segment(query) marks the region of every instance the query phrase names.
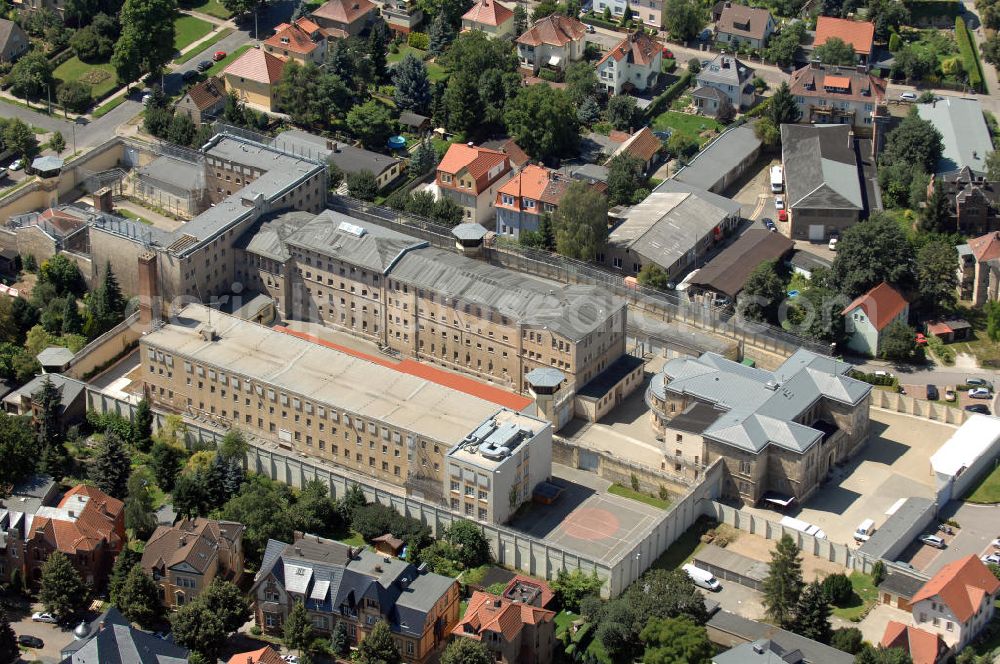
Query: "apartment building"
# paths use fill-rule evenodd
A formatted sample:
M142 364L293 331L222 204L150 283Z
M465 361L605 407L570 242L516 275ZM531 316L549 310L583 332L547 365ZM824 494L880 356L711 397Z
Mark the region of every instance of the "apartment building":
M172 321L149 332L140 342L145 392L158 407L212 420L275 441L280 447L317 458L395 485L419 489L428 499L437 496L444 502L446 474L444 470L446 454L470 432L479 431L487 420L509 421L510 416L488 400L373 361L230 316L194 303L183 308ZM551 433L546 422L527 418L522 429L537 433L537 442L526 443L514 463L499 464L479 487L486 491L483 508L509 499L509 486L524 482L526 450L532 450L531 480L551 474L545 462L551 456ZM503 518L506 514L498 508L469 514L474 518ZM502 456L517 450L499 444L495 453Z
M1000 591L1000 583L985 564L973 554L944 565L914 596L911 603L913 623L921 629L937 635L956 653L972 642L991 622L995 612L995 601Z
M515 238L519 237L521 232L538 231L542 216L546 214L554 214L573 180L568 176L540 165L528 164L500 187L495 201L496 213L496 233ZM594 186L600 191L606 191L606 186L602 183Z
M543 420L509 410L505 408L487 419L446 455L448 490L447 496L453 511L491 523L506 523L512 515L516 506L529 501L535 486L548 479L551 473L551 424Z
M183 520L172 526L159 526L146 542L141 559L143 570L152 577L157 586L160 600L167 610L178 608L194 600L217 578L238 584L243 574L244 562L242 539L245 528L241 523L201 518Z
M477 376L525 392L524 374L539 366L557 367L569 381L582 386L625 353L626 304L600 287L550 283L431 246L413 237L328 210L318 215L294 212L271 217L254 227L239 243L245 256L239 280L275 298L278 310L284 317L313 320L380 344L409 357Z
M437 167L435 184L441 196L448 196L464 210L464 222L488 225L495 213L493 206L498 188L511 177L513 173L510 160L505 153L468 144L452 144Z
M808 65L799 69L792 74L789 86L801 113L801 122L817 124L849 124L857 129L872 130L874 117L877 107L885 102L886 81L868 73L866 67L841 67L821 64L816 60Z
M593 3L594 10L603 15L606 9L610 10L613 18L617 20L628 10L633 20L640 21L648 26L658 29L663 26L663 0L598 0Z
M422 664L430 660L444 644L458 619L459 605L459 585L453 578L427 572L425 564L418 567L401 559L383 555L361 547L356 549L342 543L307 534L297 533L292 544L270 540L265 550L262 564L251 590L257 626L269 634L281 636L284 623L296 602L303 602L316 632L329 636L338 623L345 623L352 647L359 645L378 622L384 621L388 624L401 659L408 664Z
M316 23L308 18L302 17L287 23L282 23L275 27L274 34L263 42L264 51L284 60L291 59L297 61L300 65L311 64L319 65L323 63L327 49L327 32Z
M752 368L708 352L697 358L679 358L668 361L661 373L654 376L647 391L654 431L663 445L666 464L673 457L706 466L721 458L728 474L723 489L725 495L754 505L765 498L783 503L806 500L835 465L844 461L868 440L871 385L846 376L852 365L800 349L774 371Z

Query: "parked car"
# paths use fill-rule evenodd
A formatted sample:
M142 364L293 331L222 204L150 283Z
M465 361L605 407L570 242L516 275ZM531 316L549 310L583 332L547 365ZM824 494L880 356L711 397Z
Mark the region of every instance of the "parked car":
M775 224L773 220L769 218L763 218L762 221L763 225L770 231L776 231L777 229Z
M784 210L784 201L783 196L775 196L774 203L776 210Z
M674 55L670 49L668 47L664 46L663 48L662 46L662 57L668 59L674 59Z
M954 402L957 397L955 389L953 386L948 386L945 391L945 400L949 402Z
M587 27L587 33L591 34L596 33L596 29L592 24L588 24Z
M836 237L832 237L829 241L828 245L828 249L831 251L836 251L837 249L838 238Z
M31 648L39 649L44 647L44 643L42 639L36 636L22 634L17 637L17 641L20 646Z
M992 383L983 378L979 377L970 377L966 379L966 384L971 386L984 387L992 389Z
M912 102L916 102L917 98L918 98L916 93L911 91L905 91L907 92L902 92L899 96L900 101Z
M8 169L5 167L0 167L0 180L8 175Z
M788 222L788 215L787 210L781 209L777 211L778 220L782 222Z
M219 61L225 58L227 55L226 51L221 50L217 51L213 54L213 60L215 61Z
M991 395L989 388L979 387L978 388L969 389L968 395L970 398L977 399L989 399Z
M993 564L1000 565L1000 554L996 553L990 553L992 554L985 555L981 557L982 562L988 564Z
M1000 538L997 538L992 541L991 545L996 549L1000 549Z
M186 70L182 75L182 80L185 82L190 82L194 80L199 76L199 72L195 70Z
M938 400L940 397L938 389L935 385L929 383L926 387L926 398L929 400Z
M25 165L24 160L19 158L10 164L9 169L11 171L17 171L22 169Z
M943 539L936 535L926 535L922 537L921 536L920 541L925 544L939 549L944 549L946 545Z
M208 60L204 60L197 63L196 69L200 72L204 72L212 67L212 61Z
M32 621L52 624L56 624L57 620L52 614L45 612L36 612L32 614Z
M986 405L980 404L973 404L965 406L964 410L968 412L979 414L990 415L991 413L990 409Z

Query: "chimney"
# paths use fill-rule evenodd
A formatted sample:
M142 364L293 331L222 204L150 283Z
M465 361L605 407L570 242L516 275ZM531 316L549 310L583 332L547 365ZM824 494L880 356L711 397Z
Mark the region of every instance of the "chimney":
M818 58L814 58L810 60L810 67L813 69L820 69L821 67L821 62Z
M856 65L856 71L859 73L863 74L867 74L868 72L868 66L864 63Z
M95 192L92 197L94 207L98 212L109 213L113 211L113 201L111 187L103 187Z
M157 255L151 251L145 251L138 257L139 305L139 321L144 330L149 330L154 319L159 321L160 315L160 296L158 290L158 272Z

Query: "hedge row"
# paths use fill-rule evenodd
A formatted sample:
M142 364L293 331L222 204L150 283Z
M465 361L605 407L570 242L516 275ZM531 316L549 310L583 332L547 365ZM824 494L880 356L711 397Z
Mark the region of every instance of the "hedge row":
M956 18L956 39L964 67L967 73L970 86L978 92L986 92L981 64L974 41L963 18L960 16Z
M963 13L963 8L962 3L957 0L909 0L903 3L909 10L912 18L955 17Z
M645 111L647 121L650 121L664 111L669 109L669 105L687 89L690 85L693 75L690 71L685 71L679 78L662 93L656 97L652 101Z

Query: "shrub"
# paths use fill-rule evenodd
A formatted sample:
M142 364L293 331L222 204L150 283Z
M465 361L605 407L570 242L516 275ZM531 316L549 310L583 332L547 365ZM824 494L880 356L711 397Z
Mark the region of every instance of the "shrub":
M962 16L958 16L955 20L956 30L956 40L968 78L969 85L980 93L985 91L981 64L972 37Z
M562 81L562 76L561 72L554 70L543 68L539 70L538 77L545 81L558 83Z
M411 32L408 36L407 41L408 45L416 49L423 50L427 50L429 43L429 37L426 33L418 32Z
M92 103L91 87L82 81L68 81L59 86L57 93L57 100L63 107L72 112L77 113L82 113L86 111Z
M842 606L848 602L853 594L853 587L848 577L845 574L839 573L828 575L824 580L822 584L823 590L829 602L838 606Z

